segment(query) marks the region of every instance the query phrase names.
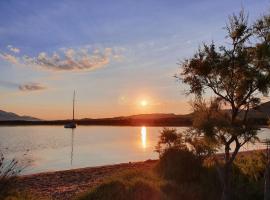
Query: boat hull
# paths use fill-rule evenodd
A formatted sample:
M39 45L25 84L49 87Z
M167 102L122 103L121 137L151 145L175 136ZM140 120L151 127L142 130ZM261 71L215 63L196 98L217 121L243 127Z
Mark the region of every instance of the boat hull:
M77 124L76 126L76 123L72 122L67 124L66 125L65 123L64 128L73 128L71 129L76 128Z

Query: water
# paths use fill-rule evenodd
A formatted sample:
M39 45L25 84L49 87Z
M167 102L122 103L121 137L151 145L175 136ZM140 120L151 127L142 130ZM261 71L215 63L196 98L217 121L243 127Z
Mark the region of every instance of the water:
M61 126L17 126L13 127L0 127L0 147L6 157L11 158L15 157L22 160L31 160L31 165L22 173L27 174L42 172L53 171L85 167L121 163L126 162L141 161L149 159L157 159L158 155L154 150L156 145L161 127L127 127L105 126L80 126L73 131L70 129L65 129ZM259 137L263 139L270 138L270 129L262 129L259 133ZM250 150L262 148L262 146L248 144L242 150ZM187 129L184 127L180 127L179 131Z

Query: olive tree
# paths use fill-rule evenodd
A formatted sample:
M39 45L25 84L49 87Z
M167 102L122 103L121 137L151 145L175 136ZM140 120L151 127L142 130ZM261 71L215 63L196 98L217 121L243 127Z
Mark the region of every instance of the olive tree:
M248 24L247 16L242 10L238 15L234 14L230 17L225 29L227 33L226 41L225 45L217 48L214 42L210 44L205 44L190 58L181 63L180 72L175 76L189 86L189 93L194 94L197 99L194 104L194 117L192 133L197 136L202 136L209 139L222 146L224 150L224 161L220 163L220 159L216 159L219 169L219 176L223 188L222 199L225 200L231 199L231 186L232 166L236 156L240 149L243 145L256 139L257 129L249 119L249 114L251 109L259 104L262 96L267 95L270 85L270 21L269 17L265 16L252 25ZM210 96L211 93L212 98L208 104L206 99Z

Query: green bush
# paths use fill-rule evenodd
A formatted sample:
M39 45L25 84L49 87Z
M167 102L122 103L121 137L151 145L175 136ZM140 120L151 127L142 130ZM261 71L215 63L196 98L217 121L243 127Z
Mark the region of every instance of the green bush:
M166 200L199 200L203 199L201 190L202 188L199 184L195 183L178 184L174 182L167 182L167 183L161 186L161 189L164 194L166 194ZM208 197L207 199L209 200Z
M156 200L161 199L162 195L160 190L159 188L155 186L155 184L148 182L144 180L138 180L129 186L128 191L127 199L136 200L149 200L154 199Z
M92 189L88 192L79 197L78 196L78 200L108 200L112 199L117 200L157 200L166 198L159 188L162 182L158 177L151 173L140 170L136 170L134 171L127 171L117 175L105 181L98 186Z
M0 199L5 200L38 200L36 199L44 200L48 200L48 199L43 197L41 198L37 198L37 197L32 195L27 192L24 192L20 191L20 192L15 190L11 190L5 197L1 197Z
M102 184L92 190L88 193L81 197L80 200L106 200L110 199L121 200L125 200L127 193L126 184L121 181L117 180L113 181L113 180Z
M166 179L175 181L178 183L198 182L200 180L200 176L202 172L202 165L201 160L197 157L191 152L185 149L169 148L160 156L160 160L158 164L157 169L160 175Z
M233 198L236 200L241 200L243 199L248 200L259 199L263 199L264 187L264 173L266 165L266 158L264 153L262 152L253 152L245 155L239 155L236 160L233 167Z
M111 199L118 200L215 200L220 198L222 189L218 177L217 171L214 163L206 165L201 163L197 156L187 150L171 148L168 148L161 156L157 168L159 175L149 171L138 170L126 171L108 179L98 186L78 198L78 200L107 200ZM244 200L263 199L263 190L265 162L265 156L261 153L249 153L244 156L240 155L237 158L234 164L233 173L233 193L232 199L237 200Z

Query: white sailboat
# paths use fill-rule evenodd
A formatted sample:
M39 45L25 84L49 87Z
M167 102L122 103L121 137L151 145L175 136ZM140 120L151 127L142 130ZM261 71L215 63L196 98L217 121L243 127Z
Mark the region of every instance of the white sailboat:
M74 118L74 111L75 97L75 91L74 89L73 98L73 117L71 122L64 125L64 128L72 128L72 129L76 128L76 124Z

